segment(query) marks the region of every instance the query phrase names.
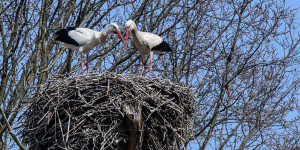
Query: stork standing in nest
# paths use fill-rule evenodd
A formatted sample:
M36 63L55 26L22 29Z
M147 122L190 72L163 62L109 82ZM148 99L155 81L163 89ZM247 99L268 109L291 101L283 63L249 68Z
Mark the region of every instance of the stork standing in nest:
M142 69L141 75L143 74L144 70L144 64L143 57L150 54L150 60L149 77L150 79L152 67L152 61L153 53L159 54L163 54L167 52L172 52L172 50L168 43L167 43L159 36L155 34L147 32L143 32L138 30L137 29L135 22L131 20L128 20L125 25L126 31L127 29L126 36L126 47L129 34L132 33L132 37L133 37L132 41L132 45L139 51L141 55L142 65L143 66Z
M116 34L125 42L120 32L119 33L118 25L114 23L111 23L101 32L86 28L68 27L66 29L62 29L55 33L57 35L56 36L55 40L60 41L64 43L66 47L79 52L81 53L81 59L82 75L83 73L83 57L82 53L83 53L87 54L86 63L87 73L89 72L88 59L90 50L94 47L100 44L105 44L107 35L110 33Z

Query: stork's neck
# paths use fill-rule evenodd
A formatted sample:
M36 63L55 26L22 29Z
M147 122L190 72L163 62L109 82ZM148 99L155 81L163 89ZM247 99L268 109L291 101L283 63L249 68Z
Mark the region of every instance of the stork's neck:
M99 40L101 44L105 44L107 35L108 35L108 30L106 27L102 32L98 32L96 35L96 38L99 39L101 40Z
M136 29L138 28L133 28L131 31L132 35L136 38L139 36L139 32L141 32Z

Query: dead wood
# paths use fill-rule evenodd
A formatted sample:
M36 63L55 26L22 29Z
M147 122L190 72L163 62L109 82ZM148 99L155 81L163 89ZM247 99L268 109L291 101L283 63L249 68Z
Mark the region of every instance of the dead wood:
M155 78L148 78L137 76L125 76L113 73L109 73L97 74L93 74L72 76L66 78L57 76L50 79L44 84L38 87L38 92L29 100L30 106L24 114L26 119L22 125L25 129L23 134L30 149L103 149L108 150L113 149L123 150L139 149L150 150L166 149L170 150L181 149L190 133L188 129L191 121L195 99L189 89L178 85L167 80Z

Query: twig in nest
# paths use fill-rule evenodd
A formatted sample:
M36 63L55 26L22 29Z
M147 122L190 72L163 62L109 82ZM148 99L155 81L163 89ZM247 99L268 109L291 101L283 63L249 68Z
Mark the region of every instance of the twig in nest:
M105 73L101 74L92 74L68 77L64 79L61 75L48 80L45 85L41 85L35 96L29 101L31 105L25 113L26 118L23 124L24 130L23 134L30 149L116 149L120 150L127 149L129 144L132 144L131 149L170 149L180 149L186 141L185 137L188 137L189 131L186 131L191 123L191 119L194 108L195 99L189 89L175 84L167 80L154 78L136 77L124 76L113 73ZM128 119L133 113L133 117ZM128 113L130 109L132 113Z

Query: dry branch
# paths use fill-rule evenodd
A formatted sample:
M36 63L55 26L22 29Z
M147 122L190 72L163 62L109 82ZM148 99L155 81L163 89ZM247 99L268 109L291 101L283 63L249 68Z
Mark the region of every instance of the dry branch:
M30 149L117 149L156 149L181 149L186 142L189 131L186 130L191 122L191 117L194 109L193 106L195 100L191 92L188 88L177 85L167 80L154 78L151 79L143 77L127 76L111 73L105 73L103 74L92 74L67 77L55 77L48 80L45 84L38 87L39 91L30 101L30 107L25 113L26 118L23 126L25 130L23 134Z

